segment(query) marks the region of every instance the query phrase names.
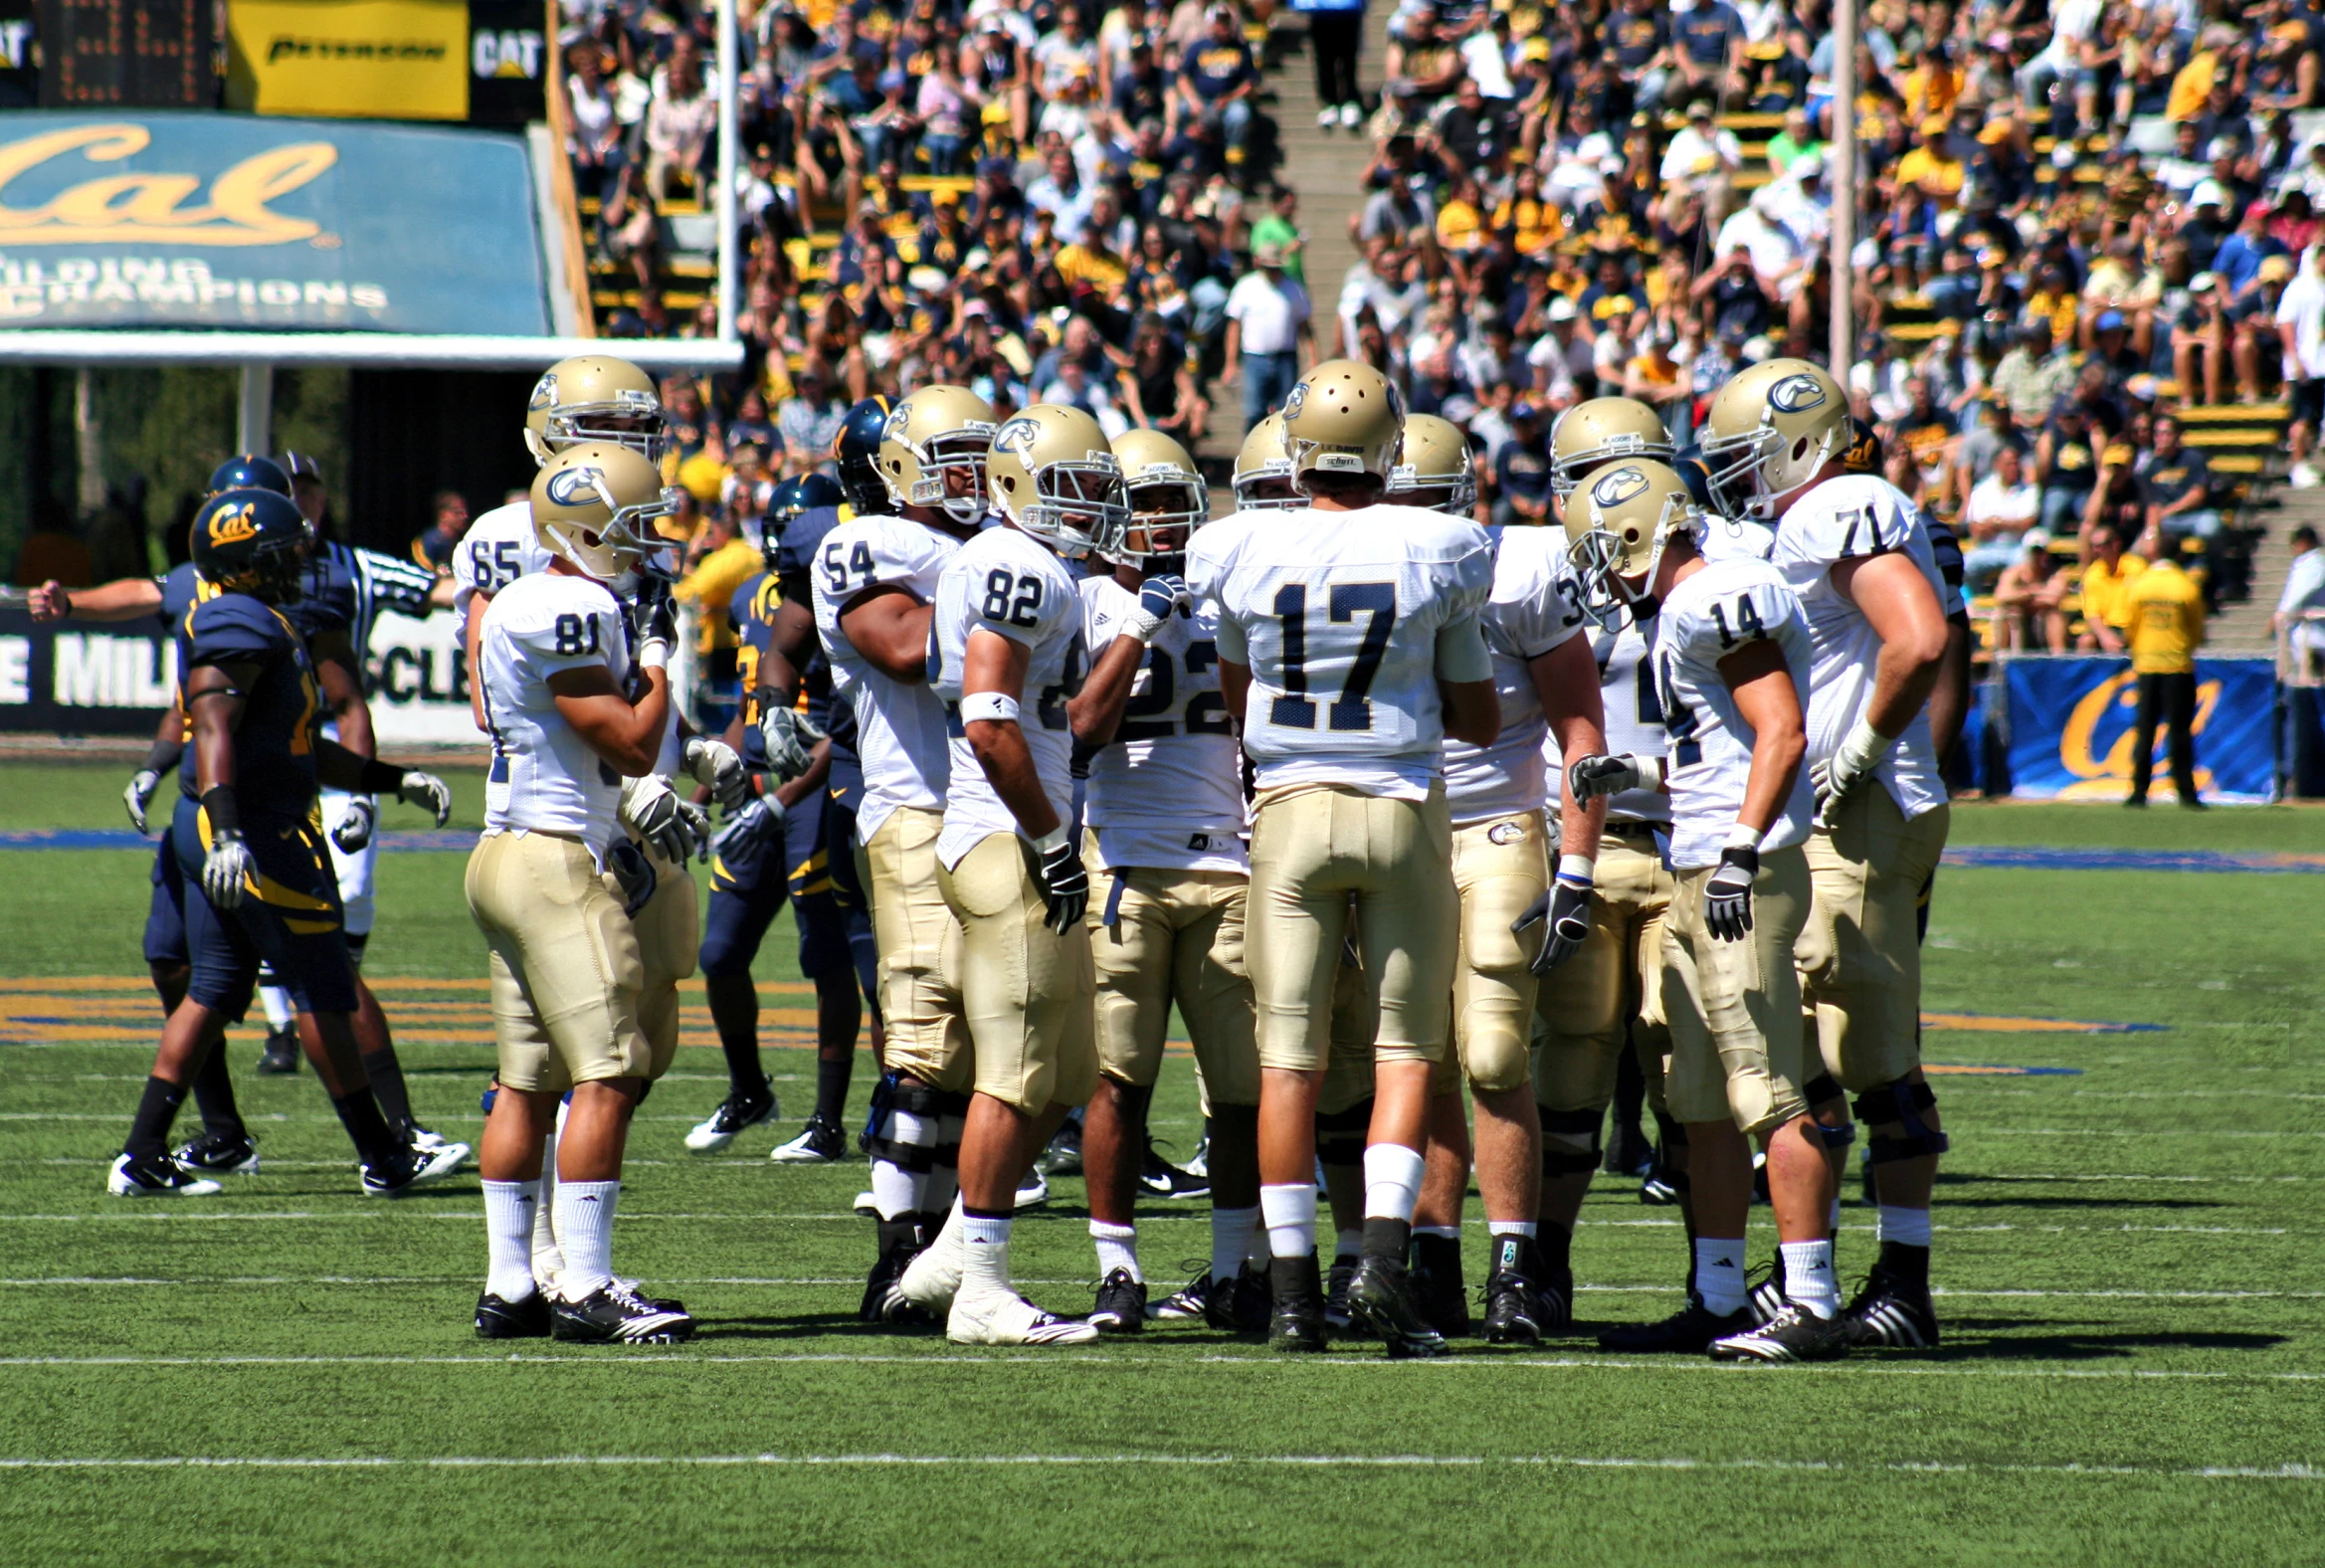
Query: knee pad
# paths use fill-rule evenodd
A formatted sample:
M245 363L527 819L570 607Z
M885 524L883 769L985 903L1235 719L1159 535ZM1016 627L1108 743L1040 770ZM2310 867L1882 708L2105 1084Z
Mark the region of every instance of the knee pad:
M1812 1107L1843 1098L1844 1090L1838 1080L1829 1074L1822 1073L1803 1083L1802 1090L1805 1101Z
M1542 1171L1546 1178L1592 1173L1597 1170L1602 1156L1601 1139L1605 1116L1604 1108L1588 1110L1560 1110L1538 1105L1538 1117L1545 1136L1542 1155ZM1588 1138L1589 1148L1581 1151L1551 1141L1550 1135L1568 1139Z
M1899 1078L1878 1085L1858 1095L1851 1105L1852 1114L1865 1124L1896 1123L1903 1125L1903 1135L1872 1134L1868 1143L1868 1159L1875 1165L1919 1157L1943 1155L1951 1145L1948 1137L1922 1120L1920 1112L1934 1107L1936 1097L1927 1083Z
M1357 1104L1337 1113L1319 1114L1315 1117L1317 1157L1325 1165L1361 1165L1374 1105L1374 1098L1369 1096Z
M866 1141L866 1150L872 1159L885 1162L915 1174L926 1174L935 1165L935 1145L903 1142L894 1135L894 1117L899 1113L911 1114L934 1126L942 1116L941 1101L948 1096L923 1084L900 1082L893 1073L883 1075L874 1096L874 1108Z
M1812 1120L1811 1125L1814 1129L1812 1136L1814 1142L1824 1150L1830 1151L1845 1149L1855 1142L1856 1128L1853 1122L1831 1126Z
M1111 1083L1121 1099L1125 1116L1131 1125L1140 1129L1145 1127L1154 1091L1154 1085L1137 1085L1106 1075L1106 1081Z

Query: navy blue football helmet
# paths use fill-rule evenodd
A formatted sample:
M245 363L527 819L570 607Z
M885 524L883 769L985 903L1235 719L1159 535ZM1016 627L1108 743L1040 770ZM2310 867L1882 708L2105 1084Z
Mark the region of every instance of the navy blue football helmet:
M276 606L294 603L303 595L302 571L311 534L303 516L290 496L266 490L238 488L209 497L197 512L190 529L191 557L199 575L223 591L246 593Z
M886 489L875 465L890 406L890 399L876 394L856 404L847 415L833 452L839 469L839 486L846 501L859 514L882 514L890 509Z
M260 490L288 496L291 489L290 478L282 466L266 456L247 454L232 458L217 468L210 477L205 490L205 498L236 490Z

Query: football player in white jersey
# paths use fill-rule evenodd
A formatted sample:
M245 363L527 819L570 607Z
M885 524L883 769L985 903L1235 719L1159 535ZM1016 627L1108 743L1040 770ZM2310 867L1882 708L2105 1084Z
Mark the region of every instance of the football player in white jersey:
M1793 945L1810 909L1806 841L1815 805L1804 765L1811 643L1800 605L1771 566L1745 557L1712 564L1699 554L1700 515L1681 477L1662 464L1641 458L1601 469L1568 501L1566 525L1579 571L1627 603L1658 600L1655 671L1670 750L1667 769L1629 755L1581 757L1567 771L1578 799L1635 788L1660 773L1671 802L1670 860L1677 882L1664 929L1664 987L1673 1046L1664 1090L1670 1114L1687 1128L1694 1232L1691 1301L1673 1318L1601 1336L1608 1348L1703 1352L1730 1359L1815 1360L1846 1353L1830 1239L1836 1175L1802 1087L1808 1069ZM1746 1300L1743 1242L1752 1189L1751 1137L1763 1141L1791 1299L1767 1324L1754 1329Z
M1283 415L1273 412L1252 427L1239 451L1231 477L1239 510L1295 509L1306 506L1306 498L1294 488L1291 464L1285 445Z
M1087 1342L1098 1327L1037 1308L1011 1284L1008 1248L1020 1178L1069 1109L1087 1102L1097 1078L1087 876L1072 830L1072 734L1066 705L1086 674L1081 601L1064 558L1117 551L1127 522L1120 469L1095 418L1075 408L1035 404L1000 425L987 460L987 484L1007 525L980 532L946 565L937 590L933 685L950 718L950 781L936 850L939 889L960 927L960 996L974 1055L974 1088L959 1152L959 1200L934 1242L907 1269L901 1289L919 1305L948 1293L946 1335L959 1343L1049 1345ZM1165 618L1188 603L1182 584L1163 593Z
M1815 645L1808 754L1820 806L1809 852L1817 904L1798 948L1806 998L1813 1008L1825 1071L1838 1084L1818 1097L1819 1114L1838 1134L1850 1113L1866 1125L1877 1193L1879 1256L1845 1316L1855 1342L1913 1349L1935 1346L1939 1331L1929 1292L1930 1202L1937 1161L1948 1145L1920 1065L1918 903L1946 842L1949 810L1925 711L1949 647L1945 585L1914 502L1880 477L1846 472L1853 434L1841 386L1812 362L1780 358L1749 369L1719 390L1708 413L1702 448L1716 486L1778 529L1773 563L1800 599ZM1844 1111L1839 1088L1855 1095Z
M1444 1354L1445 1342L1420 1311L1405 1265L1421 1179L1431 1075L1447 1050L1459 918L1443 770L1446 737L1489 746L1502 729L1493 669L1477 619L1491 588L1492 543L1476 524L1383 501L1402 431L1402 398L1376 369L1337 359L1314 368L1287 398L1282 422L1294 480L1312 504L1292 517L1244 511L1200 530L1189 552L1190 582L1199 599L1217 603L1223 690L1257 771L1246 959L1255 992L1261 1077L1259 1135L1262 1213L1270 1243L1271 1345L1294 1352L1323 1348L1324 1320L1315 1244L1315 1106L1327 1060L1332 991L1353 896L1366 991L1377 1007L1374 1112L1364 1158L1367 1190L1362 1256L1348 1295L1353 1316L1400 1355Z
M959 930L938 884L936 851L951 769L946 709L927 682L938 579L986 512L985 463L996 422L991 406L964 387L938 385L919 389L890 408L875 463L893 514L859 514L826 534L810 571L816 631L833 671L834 700L853 704L865 781L856 853L877 939L880 1006L887 1030L869 1145L878 1248L860 1311L867 1320L900 1321L918 1311L942 1319L951 1289L932 1285L925 1301L914 1303L898 1287L907 1266L952 1207L960 1141L975 1070L961 996Z
M1080 580L1085 646L1094 651L1090 675L1067 706L1077 747L1087 757L1086 852L1093 865L1092 929L1099 1076L1083 1122L1081 1150L1101 1282L1091 1322L1105 1332L1137 1332L1146 1314L1146 1283L1137 1256L1134 1212L1147 1115L1175 1003L1188 1026L1209 1112L1208 1170L1213 1208L1211 1267L1153 1310L1157 1319L1202 1322L1228 1330L1264 1325L1265 1281L1243 1267L1258 1221L1257 1131L1259 1073L1244 939L1249 871L1240 755L1219 686L1216 610L1181 613L1188 539L1209 517L1208 489L1188 452L1160 431L1133 430L1112 441L1131 517L1120 545L1104 557L1114 568Z
M1475 1108L1475 1167L1493 1252L1486 1287L1485 1338L1529 1344L1565 1320L1564 1294L1546 1301L1548 1280L1536 1248L1543 1145L1532 1080L1531 1036L1540 973L1569 958L1587 933L1600 804L1565 803L1586 850L1554 860L1546 823L1545 737L1553 728L1575 754L1596 754L1605 743L1579 586L1568 568L1564 534L1548 527L1495 530L1493 588L1480 616L1498 692L1501 731L1490 747L1448 740L1445 768L1460 925L1453 991L1454 1055L1433 1084L1427 1176L1415 1216L1413 1280L1424 1309L1442 1334L1468 1332L1467 1288L1460 1262L1459 1227L1471 1160L1470 1135L1458 1092L1465 1077ZM1388 490L1391 500L1465 519L1476 505L1467 440L1459 429L1436 416L1409 416Z
M694 1323L676 1303L645 1296L611 1271L611 1234L630 1119L649 1083L667 1070L677 1039L651 1040L641 1014L647 977L616 855L622 779L652 772L669 728L670 700L665 668L674 636L666 616L646 629L633 666L625 608L611 584L634 580L656 517L671 508L653 464L613 444L580 444L561 453L534 480L531 510L551 565L502 589L481 618L484 661L477 684L492 745L484 832L467 870L468 905L489 944L498 1084L480 1158L486 1207L489 1274L475 1316L479 1335L661 1343L689 1337ZM545 1144L568 1088L572 1107L559 1143L555 1208L564 1264L554 1293L539 1288L530 1264Z

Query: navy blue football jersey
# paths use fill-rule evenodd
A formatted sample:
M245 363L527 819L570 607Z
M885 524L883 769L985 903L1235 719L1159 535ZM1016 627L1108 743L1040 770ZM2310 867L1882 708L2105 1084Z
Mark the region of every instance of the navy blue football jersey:
M203 665L256 664L259 672L243 690L247 705L235 734L235 793L244 815L302 817L310 812L318 792L313 751L320 694L304 640L283 611L247 594L223 593L201 600L181 621L177 635L181 680ZM187 797L199 797L198 767L190 760L181 769L181 786Z
M854 711L851 703L833 704L831 672L817 639L810 639L809 667L800 673L810 718L831 736L832 789L859 794L862 783L861 763L857 755ZM776 554L777 575L786 593L805 605L811 600L810 570L824 538L843 521L851 520L857 515L852 505L813 507L793 519L783 530Z

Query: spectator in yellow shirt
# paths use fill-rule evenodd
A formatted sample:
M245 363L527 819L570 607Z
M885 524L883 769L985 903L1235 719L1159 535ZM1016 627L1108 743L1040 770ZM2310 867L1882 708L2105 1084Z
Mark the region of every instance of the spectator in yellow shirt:
M2096 523L2085 532L2080 597L2086 628L2077 644L2081 650L2121 654L2129 647L2129 608L2127 596L2131 583L2147 568L2147 561L2138 554L2127 552L2120 534L2110 523Z
M1951 210L1958 207L1966 176L1964 162L1947 148L1948 121L1943 114L1933 114L1920 122L1921 144L1898 159L1892 189L1917 188L1942 209Z
M1906 75L1902 85L1906 117L1916 121L1948 115L1963 87L1964 74L1947 62L1943 46L1934 42L1923 47L1916 69Z
M2171 769L2182 806L2201 808L2194 772L2193 726L2197 691L2194 655L2204 638L2205 615L2202 591L2170 555L2160 534L2152 531L2142 539L2152 563L2132 581L2125 595L2129 614L2129 644L2138 692L2132 759L2133 773L2127 805L2144 808L2150 782L2158 717L2167 725Z
M688 554L688 570L673 591L680 602L693 606L699 615L696 644L713 681L733 674L737 636L729 616L734 592L754 574L765 569L760 550L742 536L730 512L711 515L695 538Z

